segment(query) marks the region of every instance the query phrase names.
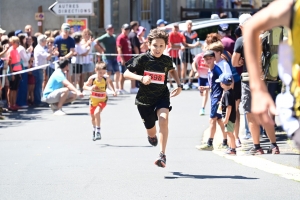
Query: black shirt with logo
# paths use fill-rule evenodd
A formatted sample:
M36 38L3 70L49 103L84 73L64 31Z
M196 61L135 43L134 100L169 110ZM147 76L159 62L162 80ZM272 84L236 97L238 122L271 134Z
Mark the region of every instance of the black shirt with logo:
M232 107L231 112L229 117L229 121L232 121L230 122L235 123L236 117L236 110L234 92L232 89L225 91L224 89L224 94L222 100L222 117L225 118L226 114L226 110L228 106L230 106Z
M164 99L170 99L170 94L167 85L167 79L169 71L174 69L173 65L172 60L169 56L162 55L158 58L151 55L150 51L147 52L134 57L128 61L125 65L129 71L143 76L147 75L151 76L151 83L148 85L140 84L140 87L136 97L136 105L141 105L148 106L155 105L159 100Z

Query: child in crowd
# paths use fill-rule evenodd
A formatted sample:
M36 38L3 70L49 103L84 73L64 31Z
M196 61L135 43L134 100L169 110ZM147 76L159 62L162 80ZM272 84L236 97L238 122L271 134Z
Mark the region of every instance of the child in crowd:
M173 66L172 60L169 56L163 55L163 53L168 43L169 35L164 31L157 28L151 30L147 38L150 51L148 51L133 58L126 63L127 69L124 74L124 78L132 80L137 80L142 83L136 97L135 103L146 128L149 142L152 146L156 146L159 143L156 135L156 126L155 124L158 119L159 123L160 154L155 163L158 167L166 167L166 155L165 155L168 136L168 125L169 111L171 110L170 103L170 96L173 97L181 93L181 84L178 75ZM170 93L167 86L167 82L168 72L172 76L178 85L179 86Z
M106 73L106 64L103 62L101 62L96 64L95 70L95 74L89 77L86 83L84 84L83 89L91 91L90 102L90 112L92 121L93 129L93 141L100 140L101 138L100 128L100 124L101 120L100 115L104 108L105 108L106 104L108 98L107 97L106 89L108 84L114 93L113 96L117 95L112 82L108 75Z
M215 64L221 69L223 73L228 73L232 75L231 69L229 64L224 60L223 60L221 56L224 50L224 47L221 41L217 41L212 43L207 47L208 49L213 51L215 55Z
M27 95L28 105L33 105L34 103L34 91L35 83L35 79L32 73L33 72L28 72L28 93ZM28 69L34 68L33 67L34 58L32 55L30 59L28 62Z
M214 64L215 62L215 54L214 52L210 50L206 50L203 55L205 63L209 68L208 77L209 86L211 90L211 103L210 124L210 136L207 143L196 147L197 148L201 150L213 150L213 140L216 130L216 123L218 122L223 134L223 143L221 147L222 148L227 148L227 136L225 132L224 131L224 125L223 123L221 114L217 113L218 107L220 101L222 96L223 90L219 83L215 82L223 72L222 71L218 66Z
M10 44L12 45L8 51L9 60L8 63L9 67L9 71L10 73L17 72L22 70L21 59L17 49L20 43L19 38L15 36L12 36L9 40ZM18 107L16 105L17 93L19 86L20 81L21 79L21 75L19 74L15 75L13 75L10 77L8 94L8 109L13 111L17 111L18 109Z
M201 54L196 55L192 64L192 68L195 73L195 78L198 78L198 88L200 91L200 96L202 96L203 97L201 110L199 111L199 115L205 115L205 108L208 98L209 91L208 76L208 72L209 68L208 67L205 63L203 56L203 53L199 53Z
M233 78L231 74L227 73L224 73L215 81L220 84L223 89L223 93L221 101L223 122L225 126L225 131L228 136L229 136L230 140L230 142L229 149L227 149L226 154L232 155L236 155L236 147L235 138L233 134L235 125L236 115L236 110L235 105L236 107L235 101L234 92L232 88Z

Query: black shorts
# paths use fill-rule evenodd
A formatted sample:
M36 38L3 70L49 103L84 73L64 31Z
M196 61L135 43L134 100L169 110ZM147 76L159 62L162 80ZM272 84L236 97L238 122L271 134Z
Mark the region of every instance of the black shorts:
M172 58L173 63L176 65L176 66L181 64L181 61L179 57L175 58Z
M189 51L184 51L182 54L182 62L184 63L188 63L192 64L193 63L194 55Z
M241 81L237 81L239 82L234 82L234 93L235 99L236 101L241 99L242 93L241 85Z
M13 91L18 90L21 79L21 75L19 74L15 75L14 74L14 79L12 82L12 76L11 79L9 82L9 89L11 90L15 90Z
M73 64L73 74L78 74L82 73L82 64Z
M146 129L150 129L154 127L155 126L155 122L158 120L157 111L158 110L162 108L165 108L169 109L170 112L172 108L170 105L170 103L169 99L166 100L162 100L158 101L155 105L150 106L146 106L138 105L137 107L144 124L146 128Z

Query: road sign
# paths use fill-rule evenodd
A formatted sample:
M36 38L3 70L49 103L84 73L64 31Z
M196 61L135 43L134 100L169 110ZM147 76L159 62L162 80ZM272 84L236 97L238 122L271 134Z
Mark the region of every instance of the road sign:
M94 15L93 4L92 2L84 3L64 3L56 2L50 6L49 9L51 12L57 15L86 15L84 16L90 15Z
M35 20L42 21L40 20L44 20L44 13L42 13L38 12L40 13L35 13Z

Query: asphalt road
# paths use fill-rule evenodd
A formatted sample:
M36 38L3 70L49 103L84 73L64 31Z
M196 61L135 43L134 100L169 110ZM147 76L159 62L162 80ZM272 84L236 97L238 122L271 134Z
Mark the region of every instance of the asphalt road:
M10 118L0 122L0 200L17 199L28 200L37 199L125 199L189 199L228 199L232 200L251 199L298 199L300 195L300 182L286 179L258 169L242 165L211 152L200 151L195 148L201 141L204 130L208 127L209 115L200 117L198 113L201 103L198 91L183 91L180 96L171 99L173 109L170 114L169 127L170 132L167 150L167 167L163 169L155 166L154 162L159 152L159 148L149 146L143 124L134 103L135 95L123 95L115 98L111 97L102 115L102 140L96 142L92 141L92 127L90 123L89 111L86 99L78 101L71 105L65 107L66 116L53 116L49 108L39 108L27 111L22 109L18 114L5 114Z

